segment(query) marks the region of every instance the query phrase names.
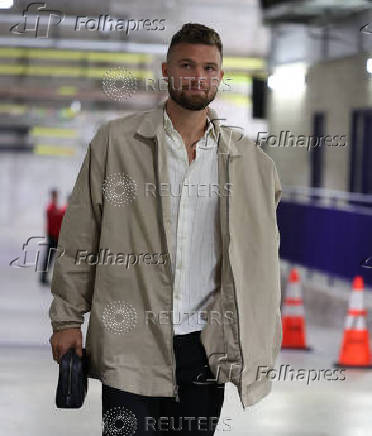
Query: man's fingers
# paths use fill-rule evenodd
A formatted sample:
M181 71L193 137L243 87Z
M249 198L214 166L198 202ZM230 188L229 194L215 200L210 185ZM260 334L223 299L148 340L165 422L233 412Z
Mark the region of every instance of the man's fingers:
M82 347L81 342L79 346L78 344L75 349L76 353L79 357L82 357Z
M67 343L68 344L64 343L66 344L61 344L58 351L59 359L60 360L63 356L63 355L67 353L68 350L72 347L71 345Z
M53 360L57 361L57 356L55 348L55 345L53 345L51 346L52 350Z
M78 331L69 329L69 331L64 332L64 331L56 333L53 335L50 341L52 348L53 359L59 363L64 354L66 354L70 348L74 348L78 356L82 357L82 335L80 330Z
M57 361L57 352L55 338L53 336L50 338L50 342L52 350L53 360Z
M79 331L79 335L75 342L75 348L76 354L80 357L82 357L82 336L81 331Z

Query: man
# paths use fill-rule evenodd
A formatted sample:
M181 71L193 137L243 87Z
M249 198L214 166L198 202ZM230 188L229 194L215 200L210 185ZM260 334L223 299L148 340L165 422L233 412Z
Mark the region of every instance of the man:
M47 206L46 213L45 215L46 219L47 243L43 261L43 266L39 279L41 285L45 286L49 286L48 275L48 271L52 263L57 246L61 220L60 219L60 213L58 207L58 188L51 188L49 192L50 200Z
M280 289L278 252L279 234L276 222L276 209L281 193L280 183L273 160L234 128L223 126L209 104L213 100L222 77L222 44L216 31L199 24L186 24L173 36L162 71L168 81L169 99L156 109L108 122L100 128L91 142L75 184L63 223L59 243L65 254L57 259L52 282L53 301L49 312L54 332L51 340L54 359L58 361L71 346L81 355L82 337L80 328L86 312L91 312L85 346L89 359L89 377L102 380L103 434L214 434L223 401L224 385L228 380L237 386L243 408L254 404L270 392L271 382L267 375L274 365L281 344ZM223 422L222 429L227 430L231 424Z

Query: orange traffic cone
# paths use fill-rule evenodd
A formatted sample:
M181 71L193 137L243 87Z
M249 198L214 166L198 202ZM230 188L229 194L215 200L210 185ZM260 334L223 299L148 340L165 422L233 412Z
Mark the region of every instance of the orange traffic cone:
M301 292L301 287L299 275L296 269L292 268L289 275L286 291L286 294L282 312L282 328L283 332L282 349L289 349L310 350L311 348L306 345L306 332L304 307Z
M349 307L345 322L343 340L339 356L339 361L334 365L339 367L364 368L372 368L372 363L369 344L369 336L366 323L367 311L364 309L363 294L364 285L362 276L356 276L353 281L352 291L349 300Z

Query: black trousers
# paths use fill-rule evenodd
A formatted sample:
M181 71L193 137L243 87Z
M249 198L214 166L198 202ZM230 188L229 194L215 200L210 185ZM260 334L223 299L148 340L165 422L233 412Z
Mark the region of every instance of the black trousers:
M102 384L102 435L107 436L126 436L133 435L137 436L168 435L190 435L200 434L211 436L215 433L223 403L225 386L213 381L213 375L210 369L204 347L200 340L200 330L186 335L174 335L173 343L176 359L176 377L179 388L178 392L180 403L174 397L148 397L127 392ZM228 428L223 428L221 423L221 430L228 430Z

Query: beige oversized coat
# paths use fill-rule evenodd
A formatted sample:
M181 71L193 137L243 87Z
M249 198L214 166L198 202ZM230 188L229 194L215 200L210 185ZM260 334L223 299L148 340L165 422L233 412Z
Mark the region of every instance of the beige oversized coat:
M117 388L146 396L178 396L175 374L175 357L172 345L172 302L173 294L166 228L169 224L169 198L160 187L167 182L167 172L159 158L160 138L163 104L153 110L134 114L107 122L100 127L89 145L74 187L61 228L51 290L54 298L49 310L53 331L82 325L85 312L91 312L85 344L89 361L89 376ZM280 349L282 337L280 305L280 277L278 251L280 240L276 218L276 208L281 195L281 187L274 161L251 141L234 128L221 125L214 111L209 107L209 116L213 119L218 137L219 181L219 200L222 244L221 288L209 306L206 325L200 335L211 369L218 383L231 382L237 386L243 409L256 403L271 391L271 381L265 374L274 364ZM103 256L105 252L117 257L112 262Z

